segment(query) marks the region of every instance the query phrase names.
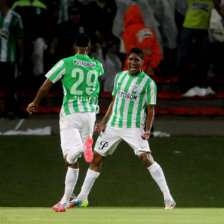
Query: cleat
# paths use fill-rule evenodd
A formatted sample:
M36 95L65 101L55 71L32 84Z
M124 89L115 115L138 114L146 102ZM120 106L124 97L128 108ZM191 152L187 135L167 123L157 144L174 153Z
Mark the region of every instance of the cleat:
M93 144L93 138L89 137L88 137L85 142L85 145L84 158L86 161L86 162L91 163L93 158L92 146Z
M175 208L176 204L177 203L173 200L166 200L164 201L165 205L165 210L171 210Z
M74 199L71 201L70 202L67 206L67 208L71 208L76 206L79 207L87 207L88 205L88 201L86 200L87 201L76 200L78 199Z
M67 205L66 207L66 205L68 204L59 202L53 206L52 209L53 210L56 212L65 212L66 210Z

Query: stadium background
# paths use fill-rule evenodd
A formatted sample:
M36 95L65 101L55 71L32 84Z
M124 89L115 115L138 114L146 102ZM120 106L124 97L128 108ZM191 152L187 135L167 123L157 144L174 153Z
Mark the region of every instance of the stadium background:
M153 154L163 168L171 190L179 207L223 207L224 183L222 176L224 168L223 160L224 152L224 128L223 80L218 84L219 93L214 96L208 96L204 98L194 97L190 99L184 99L177 93L178 85L176 77L171 76L155 79L158 86L158 107L153 130L170 134L170 137L153 137L150 141ZM63 192L65 168L62 158L58 133L58 119L57 115L61 101L61 96L56 86L43 101L38 115L31 117L27 117L17 131L52 126L52 136L0 136L0 206L15 207L37 206L50 207L59 199ZM144 167L128 147L126 143L121 143L118 151L103 164L104 168L100 177L94 187L89 199L91 206L132 206L161 207L163 199L159 190ZM14 129L21 120L17 119L12 120L0 119L0 134ZM20 104L22 111L35 95L19 90L17 94ZM82 159L79 181L75 193L79 192L82 183L88 166ZM102 116L110 100L110 96L103 94L100 99ZM2 93L0 92L0 102L2 107Z

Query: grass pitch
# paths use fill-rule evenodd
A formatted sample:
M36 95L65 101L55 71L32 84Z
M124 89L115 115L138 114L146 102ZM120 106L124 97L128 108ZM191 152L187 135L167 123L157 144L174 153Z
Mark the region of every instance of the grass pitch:
M57 213L53 211L49 208L16 208L0 207L0 224L5 224L58 224L56 223L63 224L73 223L78 224L148 224L146 223L155 224L223 224L224 216L224 209L206 208L194 208L182 209L178 208L174 210L165 210L162 208L141 208L137 207L129 208L99 207L91 208L91 207L82 209L78 208L73 208L68 210L64 213Z
M0 207L44 207L49 208L60 200L64 191L64 183L66 168L61 153L59 136L0 136ZM223 175L224 165L223 161L224 155L224 137L177 137L173 136L169 138L154 138L150 139L150 144L155 160L160 164L164 171L171 192L179 208L224 208L224 202L223 198L224 192L224 180ZM112 156L108 156L103 163L103 169L89 196L90 208L102 206L103 207L159 207L163 206L163 197L161 192L153 179L138 157L134 155L133 151L126 143L122 142ZM82 157L80 164L80 173L78 182L75 191L76 196L79 193L85 176L88 165ZM32 211L28 209L27 215Z

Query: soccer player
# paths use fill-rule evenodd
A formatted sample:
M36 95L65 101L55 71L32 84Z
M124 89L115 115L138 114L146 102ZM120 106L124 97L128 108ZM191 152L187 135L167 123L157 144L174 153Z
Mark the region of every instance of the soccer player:
M103 159L114 152L116 148L122 139L127 142L137 156L139 156L143 163L147 168L151 175L158 185L164 195L165 209L173 209L175 206L175 202L169 191L163 171L159 164L155 162L152 156L148 142L150 135L150 130L152 126L154 117L154 106L156 103L156 94L157 90L156 85L152 79L145 73L141 69L143 62L143 53L141 49L137 48L132 48L128 56L128 70L121 72L116 75L113 93L112 92L113 98L106 114L102 120L95 125L95 131L101 132L98 138L95 146L93 159L88 170L78 198L73 200L69 203L68 207L79 206L85 207L84 206L88 205L88 196L93 185L96 179L99 177Z
M88 55L90 51L90 41L89 37L85 35L81 35L76 39L74 47L76 52L76 55L60 60L46 75L46 80L39 89L32 103L29 104L27 108L28 113L31 114L38 111L38 107L41 100L47 93L51 86L57 81L62 80L64 95L63 102L60 113L60 129L61 147L65 161L68 167L65 179L65 186L64 195L58 203L51 208L57 212L64 212L69 201L77 181L79 173L79 159L84 151L84 157L87 162L91 162L93 155L92 150L91 150L93 141L92 136L97 110L98 112L98 97L100 85L98 79L100 75L104 73L102 65L99 61L91 59Z

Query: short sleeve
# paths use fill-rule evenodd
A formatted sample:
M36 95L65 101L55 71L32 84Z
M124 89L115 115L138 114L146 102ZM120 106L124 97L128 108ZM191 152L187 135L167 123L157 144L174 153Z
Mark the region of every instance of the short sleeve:
M154 105L156 104L157 94L157 87L154 81L152 79L147 90L147 105Z
M65 73L66 70L64 65L64 61L62 60L61 60L57 63L56 64L56 65L51 68L45 76L47 77L45 78L47 78L54 83L55 83L62 78L62 77Z

